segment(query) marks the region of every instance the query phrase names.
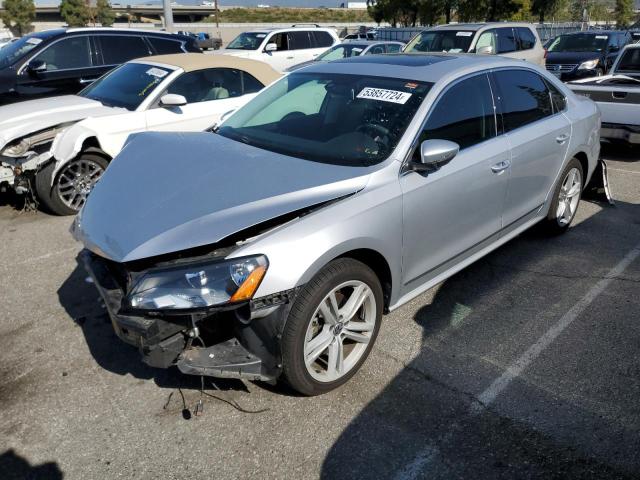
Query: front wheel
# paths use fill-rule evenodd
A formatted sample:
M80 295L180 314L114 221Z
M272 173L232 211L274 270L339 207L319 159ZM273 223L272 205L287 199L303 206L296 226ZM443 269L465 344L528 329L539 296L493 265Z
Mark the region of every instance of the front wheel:
M379 280L373 271L361 262L348 258L341 258L330 263L317 274L301 291L289 314L282 337L283 372L284 380L292 387L304 395L316 395L328 392L347 382L358 370L367 358L379 331L383 308L383 293Z
M574 157L565 168L559 178L559 181L554 191L554 196L547 217L542 224L547 232L553 234L560 234L565 232L569 227L575 217L579 204L584 182L584 174L580 162Z
M51 180L55 166L55 162L50 163L37 173L35 178L36 192L40 200L47 209L56 215L75 215L84 204L88 195L104 172L108 165L108 160L102 156L94 153L83 153L78 157L65 164L57 173L53 182Z

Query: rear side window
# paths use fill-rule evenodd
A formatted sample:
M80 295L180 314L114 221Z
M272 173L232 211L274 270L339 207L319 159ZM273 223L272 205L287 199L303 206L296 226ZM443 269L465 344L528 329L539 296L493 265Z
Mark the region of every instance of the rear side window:
M53 71L77 69L91 67L92 63L88 36L73 36L61 40L54 43L39 54L34 59L46 62L46 71Z
M162 54L183 53L181 42L162 38L152 37L148 37L148 39L157 54Z
M535 37L533 33L529 28L523 27L519 27L515 30L517 30L519 41L520 50L526 50L534 48L536 42Z
M513 52L517 50L517 45L515 36L513 28L496 28L497 38L497 45L498 49L497 54Z
M305 31L296 31L289 33L289 50L293 50L306 49L311 48L311 42L309 36L309 32Z
M247 93L253 93L260 90L264 86L253 77L239 70L226 68L215 68L184 73L171 84L167 91L169 93L183 95L186 99L188 103L195 103L237 97Z
M423 131L420 136L420 142L431 139L449 140L458 143L461 149L475 145L496 136L496 131L493 100L487 74L483 74L462 81L451 87L440 99L431 113ZM419 147L414 155L420 155Z
M383 54L385 53L385 49L384 45L373 45L366 53L370 55L373 54Z
M151 53L144 40L141 36L117 35L103 35L98 37L100 42L103 59L105 65L113 65L120 64L135 58L150 56Z
M333 37L327 32L323 31L318 31L314 32L310 32L311 36L314 41L314 47L318 48L329 47L333 45L334 41Z
M544 80L536 73L525 70L501 70L493 74L500 93L501 102L500 109L502 115L505 131L507 132L549 116L553 114L550 93Z
M242 72L243 86L243 94L255 93L260 91L265 86L261 82L247 72Z
M386 52L389 53L399 53L401 48L402 47L398 44L387 44L386 47Z

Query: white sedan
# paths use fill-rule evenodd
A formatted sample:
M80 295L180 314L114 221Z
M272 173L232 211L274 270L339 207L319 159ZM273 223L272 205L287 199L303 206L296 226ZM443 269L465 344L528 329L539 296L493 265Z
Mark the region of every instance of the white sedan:
M202 131L217 123L221 117L246 103L265 86L279 78L280 74L262 62L219 55L180 54L151 57L128 62L103 77L77 95L41 99L0 107L0 186L13 186L18 193L28 193L34 190L39 201L52 212L61 215L76 213L112 158L120 152L130 134L145 131Z

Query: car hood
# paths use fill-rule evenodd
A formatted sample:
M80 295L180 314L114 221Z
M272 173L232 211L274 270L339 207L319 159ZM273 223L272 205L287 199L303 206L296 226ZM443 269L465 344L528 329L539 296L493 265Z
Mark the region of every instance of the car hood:
M0 107L0 149L4 148L7 143L32 133L55 126L84 119L93 116L100 116L123 112L120 108L107 107L97 101L73 95L58 97L46 98L21 102Z
M578 64L590 60L598 59L602 58L603 53L595 51L596 52L548 52L546 58L546 64Z
M263 150L210 133L149 133L135 134L111 164L88 198L73 227L74 236L93 252L118 262L137 260L216 243L231 235L247 228L289 213L354 193L364 188L373 167L354 167L338 166L299 159Z
M217 55L223 54L224 55L229 55L238 57L247 58L254 56L260 52L260 50L252 50L230 49L219 49L212 52L208 54Z

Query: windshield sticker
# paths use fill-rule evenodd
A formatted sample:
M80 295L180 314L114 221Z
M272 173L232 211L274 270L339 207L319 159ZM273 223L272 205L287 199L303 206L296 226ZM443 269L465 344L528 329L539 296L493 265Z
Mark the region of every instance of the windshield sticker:
M606 39L609 37L605 35L596 35L595 38L598 39Z
M365 87L357 96L357 98L365 99L369 99L400 104L405 104L413 94L399 91L368 87Z
M266 34L258 34L257 33L256 38L262 38L266 37Z
M473 32L463 31L458 31L460 32L456 32L456 36L463 37L467 37L472 36Z
M414 89L418 87L418 84L416 83L411 82L406 84L405 83L405 88Z
M169 73L164 70L157 68L153 67L146 71L146 74L152 76L159 78L163 78L168 74L166 73Z
M27 39L26 42L27 43L34 45L37 45L41 43L42 41L42 39L35 37L34 37Z
M160 83L160 79L159 78L155 78L140 92L139 92L138 96L143 97L148 93L148 91Z

